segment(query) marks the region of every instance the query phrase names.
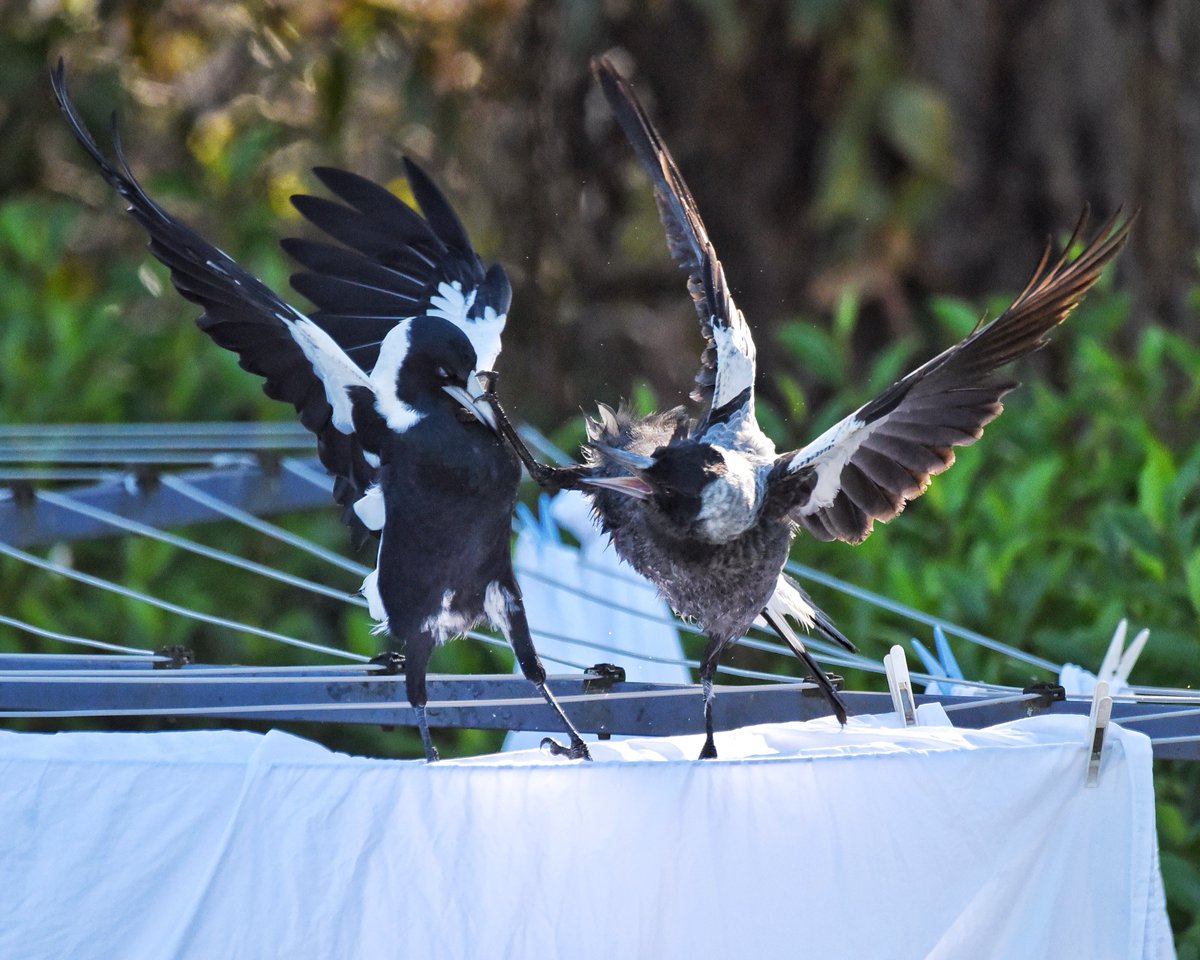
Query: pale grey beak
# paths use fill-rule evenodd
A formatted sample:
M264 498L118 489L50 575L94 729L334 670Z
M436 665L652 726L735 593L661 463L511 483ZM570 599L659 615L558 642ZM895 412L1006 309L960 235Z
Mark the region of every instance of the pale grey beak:
M473 415L478 421L494 431L498 431L495 414L490 404L479 396L473 396L469 389L455 385L443 384L442 389L461 404L463 408Z
M628 476L626 477L598 477L584 478L580 481L586 485L594 486L612 490L639 500L649 499L653 493L653 489L647 482L636 476Z
M634 473L646 470L655 465L656 461L653 457L635 453L603 444L592 442L591 446L607 459Z

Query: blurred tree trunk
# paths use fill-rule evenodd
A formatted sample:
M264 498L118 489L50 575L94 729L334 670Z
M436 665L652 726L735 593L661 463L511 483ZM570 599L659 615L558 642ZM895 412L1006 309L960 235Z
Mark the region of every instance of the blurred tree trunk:
M1062 0L1038 5L1015 0L928 0L913 5L910 30L915 71L938 89L951 105L956 125L957 181L945 208L923 240L927 281L937 287L969 291L1010 288L1019 282L1030 240L1068 224L1085 199L1104 217L1119 204L1141 208L1140 221L1120 272L1135 294L1134 323L1162 322L1196 336L1200 325L1186 298L1196 280L1195 259L1200 240L1200 9L1192 0Z

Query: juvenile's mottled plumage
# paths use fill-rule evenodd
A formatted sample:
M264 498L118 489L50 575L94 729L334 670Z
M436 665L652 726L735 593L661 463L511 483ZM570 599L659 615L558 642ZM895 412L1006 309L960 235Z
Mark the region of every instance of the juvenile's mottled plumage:
M756 422L754 406L755 348L749 328L732 299L725 276L690 193L666 147L628 84L606 59L598 58L592 65L603 92L650 179L672 255L686 272L706 343L693 396L703 404L700 416L690 423L681 410L639 419L605 407L590 425L586 466L555 472L535 464L531 472L545 482L590 488L596 514L620 555L651 580L679 613L699 622L709 639L702 661L707 738L702 757L715 756L711 710L712 678L720 656L761 614L799 656L822 687L840 720L846 716L837 694L785 621L788 616L849 649L851 645L801 590L781 572L798 524L818 538L861 542L877 520L888 521L954 460L953 447L973 443L1001 409L1001 398L1017 384L996 371L1045 344L1048 332L1066 317L1125 243L1132 219L1111 219L1075 258L1069 252L1083 232L1083 217L1062 255L1051 264L1048 246L1026 288L1000 316L891 386L801 450L780 455Z

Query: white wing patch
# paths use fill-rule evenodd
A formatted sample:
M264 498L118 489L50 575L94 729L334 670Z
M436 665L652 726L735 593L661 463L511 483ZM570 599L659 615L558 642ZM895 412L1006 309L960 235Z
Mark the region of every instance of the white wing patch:
M442 281L438 286L438 293L430 298L431 309L426 314L430 316L439 317L452 323L465 331L467 322L467 314L474 302L477 292L474 288L465 295L460 281L455 280L448 282Z
M494 307L485 306L482 317L472 320L468 315L476 300L477 288L464 293L460 280L439 283L437 295L430 298L431 308L427 311L427 315L444 319L458 327L470 340L477 357L476 370L492 370L501 349L501 337L506 321L506 314L497 313Z
M493 370L501 348L501 336L506 324L506 314L498 313L492 306L485 306L482 317L470 322L465 330L476 352L478 370Z
M368 529L374 531L382 531L385 521L385 504L381 487L377 484L370 485L365 494L353 504L354 512Z
M310 320L297 312L289 314L277 313L276 317L285 324L289 332L308 360L324 387L327 400L332 410L332 422L336 429L347 435L353 434L352 404L346 389L353 386L362 386L375 392L371 381L326 332Z
M828 507L836 497L841 488L841 477L842 471L861 445L887 417L867 425L853 414L836 424L796 453L788 463L788 472L794 472L808 466L815 466L817 482L807 502L801 512L806 515Z
M755 376L755 346L748 326L743 321L725 326L712 323L712 336L717 352L717 367L713 398L711 406L716 409L733 400L746 389L753 387Z
M411 328L409 321L401 321L387 333L381 345L378 358L369 379L370 386L375 396L375 406L391 430L397 433L404 432L422 419L422 415L399 398L396 393L398 374L410 347Z

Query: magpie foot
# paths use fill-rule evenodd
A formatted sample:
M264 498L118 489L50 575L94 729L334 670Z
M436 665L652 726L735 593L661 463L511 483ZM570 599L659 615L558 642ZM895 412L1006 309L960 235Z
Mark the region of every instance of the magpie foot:
M562 756L568 759L585 759L591 762L592 758L585 742L581 739L573 738L570 747L564 747L552 738L546 736L541 742L541 748L548 751L552 756Z
M374 667L381 668L380 672L386 675L394 675L403 673L405 665L405 656L399 652L390 650L381 652L370 660L369 664Z
M714 759L718 756L714 741L713 741L711 737L706 740L698 759Z

